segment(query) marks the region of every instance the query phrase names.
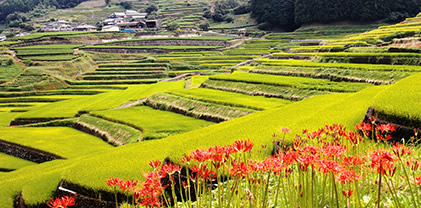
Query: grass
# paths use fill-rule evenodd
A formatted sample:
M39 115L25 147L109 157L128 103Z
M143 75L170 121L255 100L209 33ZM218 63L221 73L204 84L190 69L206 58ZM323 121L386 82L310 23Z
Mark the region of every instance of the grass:
M14 170L29 166L34 165L36 165L37 164L23 159L8 155L0 152L0 168L11 170Z
M145 106L136 106L138 107L133 107L121 109L102 111L98 111L92 112L93 115L97 115L106 119L110 119L111 120L129 124L137 127L143 129L143 139L145 140L158 139L173 135L179 134L190 131L196 129L202 128L206 126L212 125L213 123L205 121L192 118L174 113L165 111L155 110L149 107Z
M271 75L251 74L247 73L236 73L232 75L218 75L212 76L208 79L217 80L242 82L258 84L262 84L278 86L289 87L301 89L336 92L355 92L363 89L372 85L365 83L357 83L337 82L333 82L328 80L316 79L297 77L281 76Z
M77 119L77 123L84 125L82 126L87 126L97 131L106 135L110 139L109 142L115 145L121 145L133 143L137 142L141 138L142 134L139 130L133 128L126 125L120 124L85 114Z
M416 72L421 71L421 66L394 65L374 64L362 64L340 63L320 63L307 61L295 60L285 60L265 59L260 59L256 61L268 66L286 66L309 67L321 67L336 68L353 70L384 71L391 71L412 72Z
M191 79L190 87L197 87L201 85L201 84L207 80L208 80L209 76L192 76Z
M203 36L199 37L195 37L183 38L178 37L162 38L153 38L135 39L125 40L121 40L110 42L104 45L110 45L116 43L135 42L153 41L160 40L169 40L167 41L176 40L185 40L189 41L193 40L212 41L226 41L231 40L234 38L226 37L207 36Z
M127 89L122 91L114 91L97 95L90 96L68 100L56 103L51 104L34 109L26 113L21 115L21 117L26 118L35 118L68 117L72 117L81 111L103 110L116 107L121 105L129 101L134 100L145 98L157 92L161 91L165 91L171 89L179 89L184 87L184 82L180 81L181 82L165 82L149 85L133 85L127 86L126 85Z
M250 114L254 112L254 110L245 108L236 107L232 107L224 105L201 101L197 100L166 93L158 93L151 96L146 99L145 104L154 108L159 109L177 112L186 115L197 118L216 122L220 122L229 120L244 116Z
M270 98L279 98L287 100L294 101L301 100L311 96L329 93L315 90L302 89L283 86L260 84L241 82L236 81L214 80L206 80L201 86L201 87L231 92L240 93L247 95L254 96L262 96Z
M28 59L34 61L69 61L74 59L78 57L79 56L71 55L55 55L53 56L26 56L21 58L24 59Z
M399 81L393 85L389 86L387 90L383 91L375 100L374 108L378 112L384 117L397 123L401 124L405 124L414 127L420 127L421 117L421 87L420 82L421 74L417 74L406 78Z
M209 89L201 88L195 88L193 89L184 89L172 91L169 93L179 96L185 97L191 99L207 102L236 107L248 108L256 110L265 110L282 106L291 103L288 101L271 98L267 98L260 96L248 96L243 94L221 91Z
M12 79L16 77L23 71L24 67L18 64L9 56L0 56L2 59L0 63L0 82L2 81L6 81Z
M71 128L63 127L47 127L43 128L0 128L0 139L11 142L52 153L67 158L75 158L84 155L113 148L112 146L104 142L99 138L93 136L76 130Z
M97 45L93 46L86 46L80 49L154 49L173 50L182 50L201 49L216 49L224 47L222 46L116 46L100 45Z
M277 66L257 66L246 70L253 73L268 74L290 76L328 79L333 81L340 80L347 80L355 82L363 82L372 83L389 84L406 77L415 73L413 72L379 71L375 71L353 70L324 67L311 67Z

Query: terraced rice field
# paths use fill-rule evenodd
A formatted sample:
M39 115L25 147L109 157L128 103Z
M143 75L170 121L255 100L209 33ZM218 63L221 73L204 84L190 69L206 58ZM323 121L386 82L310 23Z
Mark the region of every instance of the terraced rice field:
M371 105L382 119L412 128L420 128L421 108L419 54L412 49L400 48L401 52L393 52L394 43L410 33L419 32L416 17L396 25L384 26L366 33L356 35L351 33L366 31L373 26L338 26L334 28L319 26L301 29L293 33L272 33L264 39L248 40L239 47L223 50L218 46L203 47L193 46L194 52L169 52L176 48L188 47L184 45L161 46L165 53L148 55L82 52L80 56L89 59L89 70L71 71L75 79L41 71L43 67L26 69L15 60L2 59L2 68L11 69L1 75L5 82L0 89L0 139L26 147L57 155L64 159L37 164L0 153L0 170L14 171L0 174L0 208L13 207L15 197L20 194L28 205L37 206L51 198L59 183L83 196L109 201L113 201L112 194L104 181L111 177L144 179L140 173L150 170L147 161L170 159L176 162L187 152L200 148L230 144L239 139L251 139L255 145L269 147L251 156L261 158L270 155L272 151L273 134L281 134L282 127L287 127L292 131L288 141L304 129L311 131L327 124L339 123L352 130L363 118ZM191 8L185 9L187 2L174 0L173 2L153 1L161 8L158 13L174 20L180 16L186 17L178 22L190 28L190 22L199 21L198 13L205 2L190 4ZM29 82L24 73L36 74L29 79L40 80L54 79L63 84L63 89L27 91L21 88L21 83ZM28 48L15 48L19 58L34 57L35 45ZM109 44L84 47L93 49L102 47L136 49L149 46L125 46ZM53 53L62 56L77 46L67 47L52 45ZM181 74L204 74L178 81L161 82L166 79ZM376 43L391 44L391 46L377 47ZM47 46L40 46L39 53L44 53ZM121 41L114 44L125 44L132 41ZM16 86L12 91L4 85ZM13 121L18 127L8 127ZM419 34L413 34L413 38L419 38ZM32 35L42 37L50 34ZM9 64L3 68L3 62Z

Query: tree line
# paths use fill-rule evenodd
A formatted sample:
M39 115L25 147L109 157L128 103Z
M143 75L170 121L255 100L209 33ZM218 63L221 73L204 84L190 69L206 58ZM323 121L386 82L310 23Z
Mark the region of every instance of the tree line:
M416 16L421 10L421 0L250 0L250 7L252 14L262 25L263 29L275 26L279 26L285 29L293 29L301 25L315 22L326 23L341 21L362 21L360 22L383 20L390 22L397 22L409 17Z
M13 17L6 18L10 15L18 16L22 16L24 14L18 15L18 13L27 13L34 10L38 10L46 8L55 8L59 9L72 8L76 6L82 2L87 0L4 0L0 2L0 21L4 23L8 23L8 20L13 19Z

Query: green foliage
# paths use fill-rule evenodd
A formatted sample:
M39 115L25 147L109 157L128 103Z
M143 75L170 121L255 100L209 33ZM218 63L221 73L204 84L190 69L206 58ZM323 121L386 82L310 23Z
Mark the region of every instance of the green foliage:
M364 0L357 0L353 1L341 0L334 1L328 0L317 1L313 0L309 1L305 0L297 0L295 12L296 17L295 19L298 24L302 24L314 22L323 22L323 23L347 20L360 21L372 21L386 18L394 12L406 12L407 15L412 16L417 14L421 8L421 2L416 0L405 1L403 0L372 0L368 1Z
M45 0L41 1L35 0L5 0L0 2L0 19L5 21L6 17L11 17L8 15L18 15L19 13L20 12L25 13L30 11L40 6L46 7L50 6L62 9L67 8L72 8L76 6L80 3L87 0ZM15 17L10 20L15 20Z
M255 17L258 22L265 22L268 24L267 28L274 26L281 27L287 30L292 30L296 28L294 21L294 16L295 0L270 0L266 1L260 0L251 0L250 5L253 17Z

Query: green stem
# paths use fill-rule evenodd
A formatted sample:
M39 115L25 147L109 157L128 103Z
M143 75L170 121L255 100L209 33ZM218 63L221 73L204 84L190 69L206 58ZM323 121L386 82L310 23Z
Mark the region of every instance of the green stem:
M335 192L336 198L336 202L337 208L339 208L339 197L338 192L336 186L335 177L334 179L334 175L332 172L332 177L333 187Z
M278 202L278 198L280 190L281 177L281 173L279 173L278 179L277 190L276 188L275 202L274 207L277 207Z
M324 207L325 199L325 193L326 185L327 185L326 183L327 179L327 175L324 175L323 185L322 190L322 196L321 207Z
M271 174L271 173L270 171L267 177L267 183L265 189L263 200L262 207L267 207L266 205L268 190L269 186L269 182Z
M380 208L381 191L382 177L381 171L382 167L380 164L379 179L378 193L377 202L377 208ZM381 161L380 162L381 164Z
M396 197L397 196L395 191L393 185L389 185L387 178L386 176L385 178L385 182L389 189L392 195L393 202L394 202L397 208L401 207L400 206L400 205ZM393 184L391 179L388 181L392 184Z
M407 182L409 187L410 187L411 194L412 198L415 208L419 207L418 206L415 195L414 196L414 191L412 185L409 180L409 175L408 175L404 164L401 159L401 157L399 157L399 160L403 169L405 176Z
M117 194L116 187L114 187L114 191L115 199L116 208L118 208L118 203Z

